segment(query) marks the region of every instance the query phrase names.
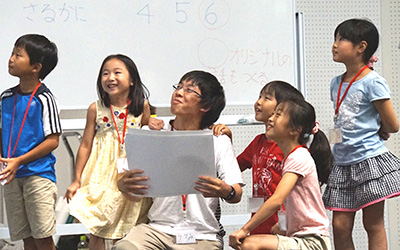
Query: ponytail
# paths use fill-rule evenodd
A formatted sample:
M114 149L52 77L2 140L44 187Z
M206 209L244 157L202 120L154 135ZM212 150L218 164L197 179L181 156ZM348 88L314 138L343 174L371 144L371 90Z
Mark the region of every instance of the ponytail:
M318 178L321 184L327 184L329 175L332 167L333 158L330 145L328 140L325 134L319 129L313 136L313 140L309 148L312 157L316 165L317 170Z
M298 142L301 145L306 145L310 139L310 135L313 135L313 139L311 144L309 147L310 153L315 162L319 181L323 184L327 183L333 161L333 158L330 145L328 140L324 133L319 129L319 125L316 121L315 110L312 105L303 99L297 99L289 99L282 102L283 104L287 106L290 118L289 125L293 128L300 128Z

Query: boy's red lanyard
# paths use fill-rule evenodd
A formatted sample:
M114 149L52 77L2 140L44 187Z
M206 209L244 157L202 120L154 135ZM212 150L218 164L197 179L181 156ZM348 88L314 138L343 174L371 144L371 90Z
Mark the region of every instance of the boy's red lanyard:
M12 139L13 129L16 108L17 98L19 86L17 87L14 100L13 114L12 118L10 134L9 141L7 158L12 158L14 155L15 151L17 147L18 142L20 138L21 133L29 110L31 102L37 90L41 84L41 82L39 82L31 94L23 119L21 125L18 136L13 149L11 156L10 155Z
M125 114L125 119L124 121L123 134L121 139L120 136L116 122L115 117L111 106L110 104L110 109L114 124L117 134L120 145L121 152L123 149L124 142L126 130L127 120L128 110L129 102L128 100Z
M186 209L187 207L186 206L187 194L183 195L181 195L182 199L182 207L183 211L184 219L186 219L187 209ZM174 130L173 123L170 123L171 127L171 131L173 131Z
M254 187L253 185L254 191L254 195L256 196L260 195L258 193L258 191L260 187L258 185L258 180L257 171L253 171L253 177ZM273 151L276 146L277 148L277 144L275 143L274 142L270 148L269 147L268 155L270 155ZM264 183L264 189L268 194L271 198L272 195L272 193L269 189L266 183Z
M350 82L343 95L341 99L340 98L340 94L343 82L344 77L345 75L342 76L341 83L340 82L337 98L337 102L335 111L335 115L337 115L339 110L339 108L343 101L345 97L346 96L349 89L358 76L369 66L365 65L354 77Z

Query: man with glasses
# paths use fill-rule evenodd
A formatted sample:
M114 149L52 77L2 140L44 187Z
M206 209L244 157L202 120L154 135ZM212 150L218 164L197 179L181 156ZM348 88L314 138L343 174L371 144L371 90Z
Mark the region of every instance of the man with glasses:
M174 249L199 249L210 250L223 248L222 238L225 232L219 222L220 212L219 197L229 203L238 203L241 199L242 191L241 187L243 183L240 170L234 154L230 140L226 135L214 137L214 145L217 179L209 176L199 177L196 189L202 193L168 197L155 197L148 214L150 224L140 224L133 228L124 239L116 243L113 250ZM222 86L212 74L201 71L192 71L185 74L177 85L173 85L174 91L171 98L171 113L175 115L175 119L169 122L164 128L170 130L199 130L208 129L219 117L221 112L225 106L225 96ZM141 199L131 194L144 194L147 186L137 184L137 182L147 180L147 177L138 177L142 170L132 170L124 173L118 182L119 189L127 197L133 200Z

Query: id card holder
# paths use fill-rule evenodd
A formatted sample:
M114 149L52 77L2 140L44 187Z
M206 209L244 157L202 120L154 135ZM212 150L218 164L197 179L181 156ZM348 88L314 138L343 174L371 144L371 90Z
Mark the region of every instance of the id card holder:
M341 143L342 141L342 132L341 128L331 128L333 129L329 129L329 140L330 144L332 144Z
M282 208L278 210L278 218L279 226L279 230L283 231L287 231L287 223L286 210L283 210Z
M176 244L195 244L196 242L196 233L194 228L177 228L176 231Z
M129 171L128 162L126 157L122 157L124 158L117 158L117 171L118 173L122 173L126 171Z
M261 206L262 206L264 202L264 198L263 197L255 196L249 196L248 199L248 212L252 213L256 213Z
M0 160L0 171L3 171L7 166L6 162L1 162ZM7 179L0 180L0 184L3 185L5 185L9 178L5 178ZM3 177L3 175L0 175L0 177Z

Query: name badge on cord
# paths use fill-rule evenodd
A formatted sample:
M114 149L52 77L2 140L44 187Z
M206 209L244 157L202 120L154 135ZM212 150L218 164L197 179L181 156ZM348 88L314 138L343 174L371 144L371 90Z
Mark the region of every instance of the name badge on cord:
M278 210L278 215L279 229L282 231L287 231L287 223L286 210L283 210L282 208Z
M253 213L257 212L259 208L263 205L264 201L264 199L263 197L255 196L248 196L248 212Z
M177 228L176 235L176 244L195 244L196 242L196 233L194 228Z
M341 128L331 128L333 129L329 129L329 140L330 144L332 144L341 143L342 141L342 132Z
M129 171L128 162L126 157L122 157L124 158L118 158L117 161L117 171L118 173L122 173L126 171Z

